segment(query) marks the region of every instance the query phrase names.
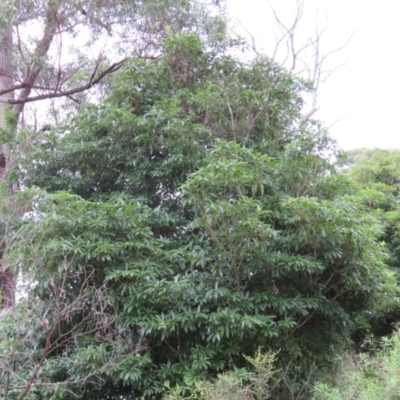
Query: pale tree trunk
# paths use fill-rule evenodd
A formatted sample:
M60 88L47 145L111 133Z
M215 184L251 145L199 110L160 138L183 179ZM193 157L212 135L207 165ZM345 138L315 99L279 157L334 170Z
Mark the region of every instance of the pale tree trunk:
M42 69L42 61L46 56L59 26L60 22L60 17L58 14L58 5L51 1L48 1L44 22L42 38L38 41L34 54L34 59L26 68L23 84L16 98L13 90L0 96L0 127L7 130L7 121L9 117L18 120L24 108L26 99L28 98ZM12 35L13 31L12 25L0 28L0 92L15 87L13 79L12 51L13 39ZM1 309L10 309L15 303L16 276L4 259L0 262L0 277ZM4 183L7 179L12 168L12 156L6 144L1 144L0 155L0 181ZM10 195L14 194L17 188L17 184L10 184ZM10 105L9 100L19 100L16 104ZM15 207L17 215L19 207Z
M60 21L60 17L58 14L58 9L50 0L47 5L46 13L44 21L43 34L42 38L38 42L34 54L35 58L29 66L27 67L23 81L23 86L17 98L18 103L14 104L13 109L15 117L18 119L24 108L25 102L31 93L32 88L35 84L38 77L42 70L42 64L41 66L42 59L46 57L52 42L59 26Z
M12 26L6 26L0 30L0 90L4 90L13 86L12 46ZM1 302L1 309L7 309L12 307L15 302L15 284L14 275L5 261L0 262L0 280ZM7 130L7 118L11 117L12 109L6 102L14 96L12 92L0 96L0 127ZM2 144L0 154L0 179L3 183L7 178L9 167L9 149L6 144Z

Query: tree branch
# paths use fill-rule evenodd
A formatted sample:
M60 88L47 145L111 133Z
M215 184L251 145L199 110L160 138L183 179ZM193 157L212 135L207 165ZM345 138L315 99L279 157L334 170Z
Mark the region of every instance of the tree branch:
M15 105L13 109L15 112L17 119L23 110L25 104L42 69L40 62L47 54L54 37L60 24L59 22L58 9L54 7L53 2L48 2L45 19L45 24L42 38L39 40L34 53L35 58L28 67L22 83L22 89L18 96L15 103L8 103Z
M94 86L98 83L107 75L117 71L129 59L125 58L116 63L113 64L106 69L100 72L97 77L93 78L93 73L90 80L85 84L69 90L65 91L58 91L55 88L53 93L46 93L30 97L24 98L19 97L14 100L7 100L6 103L13 105L17 105L46 99L57 98L67 96L71 96L78 93L82 92ZM29 91L40 87L31 86ZM7 91L12 91L17 89L7 89ZM22 85L16 85L17 87Z

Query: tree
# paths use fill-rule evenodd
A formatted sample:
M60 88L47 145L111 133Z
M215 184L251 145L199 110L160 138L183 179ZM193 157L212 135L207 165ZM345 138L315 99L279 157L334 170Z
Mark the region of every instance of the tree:
M43 267L56 271L63 259L66 266L86 277L93 270L95 288L106 285L110 303L117 313L116 329L128 329L143 337L147 347L139 356L125 359L108 370L101 387L114 396L161 396L167 382L192 388L195 381L214 378L218 373L235 369L246 376L246 361L243 355L253 357L258 349L279 351L277 363L282 367L293 366L306 368L314 361L323 362L347 346L363 312L377 308L382 298L396 292L396 284L385 263L385 253L378 240L382 232L375 216L367 211L352 191L353 185L346 177L336 173L332 160L338 149L318 122L302 119L303 93L309 86L268 59L260 57L248 62L241 61L220 50L221 43L210 44L196 34L171 34L163 41L162 56L155 60L134 58L120 69L107 99L100 105L88 105L71 121L49 132L38 134L29 152L20 162L20 177L25 187L38 186L47 192L33 207L43 217L24 222L19 240L13 242L12 254L23 254L20 264L26 266L25 274L37 281L36 296L46 298L46 279L39 278ZM78 292L81 285L72 279L69 293ZM59 377L53 376L48 379L55 384ZM48 359L57 360L58 354L51 354ZM68 188L73 194L58 193Z
M399 236L400 216L399 211L400 177L399 173L400 155L398 150L366 149L357 149L346 153L342 170L356 184L355 189L362 204L367 211L377 216L383 229L380 240L385 247L389 256L387 262L399 281L400 245ZM389 306L386 301L382 301L381 311L377 314L372 316L359 332L363 336L370 332L379 336L386 335L392 332L399 317L399 305L391 302Z
M3 6L2 37L2 88L0 95L17 94L6 99L6 103L12 106L14 117L18 119L26 103L50 98L69 97L93 87L107 75L117 70L130 57L152 58L157 56L157 48L167 29L172 33L193 25L195 18L203 24L198 28L199 33L206 31L221 21L212 17L208 24L203 21L195 3L191 3L185 0L158 2L120 2L88 1L83 5L78 1L64 1L42 0L35 4L30 0L8 1ZM75 63L65 59L68 51L76 44L62 43L78 38L80 50L74 49L77 54L67 54ZM26 34L25 30L37 24L43 28L25 38ZM94 52L93 46L101 46L97 56L85 57L85 52ZM107 44L105 33L109 37L111 44ZM111 62L112 57L118 58L116 62Z
M319 97L325 83L338 69L346 65L346 61L342 59L343 51L351 40L355 32L350 33L344 41L338 42L337 37L329 39L330 27L328 23L328 15L325 16L325 21L321 21L321 13L318 5L309 4L302 0L295 0L288 5L278 1L269 0L271 19L265 26L271 29L271 33L264 41L268 47L267 52L273 60L286 69L312 83L313 88L307 95L307 101L303 113L303 119L309 119L320 109ZM251 48L256 54L260 55L256 40L251 33L251 25L247 27L240 24L251 39ZM334 42L334 47L326 47L326 42ZM313 12L313 21L308 20Z
M49 99L62 99L81 104L83 93L88 91L118 69L133 55L142 59L159 57L159 43L166 33L186 29L197 30L199 34L206 32L217 32L223 30L224 25L219 17L204 18L205 14L195 3L186 0L144 1L99 1L39 0L7 0L0 5L0 126L5 131L14 131L28 103ZM0 290L2 294L2 308L10 308L15 302L15 276L8 266L3 263L0 272ZM14 166L15 136L12 132L4 136L0 164L2 181L7 181ZM24 125L36 126L37 121L30 115L24 117ZM17 184L14 180L11 184L11 194L15 193ZM61 117L53 113L56 121ZM54 111L58 107L54 105L50 108ZM43 125L49 124L48 118Z

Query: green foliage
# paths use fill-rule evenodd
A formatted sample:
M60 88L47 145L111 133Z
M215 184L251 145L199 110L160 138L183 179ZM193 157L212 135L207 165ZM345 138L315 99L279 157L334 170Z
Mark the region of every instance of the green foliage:
M382 150L378 149L370 150L364 150L355 150L348 153L349 162L351 167L349 174L362 183L370 185L374 183L377 184L383 184L393 188L395 191L399 183L399 174L400 152L397 150Z
M282 372L274 370L274 364L276 360L276 354L272 353L262 353L259 349L253 358L249 356L244 357L254 367L255 371L250 378L250 386L253 397L258 400L271 398L273 392L277 385L276 382L278 379L277 374Z
M315 385L313 399L318 400L345 400L349 399L362 400L369 400L382 399L395 400L399 398L400 394L400 377L399 373L400 357L400 337L397 332L392 338L383 340L383 347L381 351L373 356L362 354L343 360L339 371L334 378L334 383L319 383Z
M347 153L347 165L344 171L356 185L357 196L362 206L378 218L383 229L380 236L381 243L387 250L389 257L387 261L395 278L399 281L400 249L399 233L400 221L400 205L399 201L400 177L399 171L400 161L400 154L398 150L360 149ZM379 336L390 333L392 329L391 323L396 322L400 316L399 311L398 296L393 296L394 302L385 297L379 312L368 316L369 324L361 330L370 330Z
M350 343L352 333L367 309L374 313L384 298L398 293L396 284L385 263L386 253L378 239L383 235L377 215L368 211L348 178L337 175L330 160L338 152L334 143L318 122L301 120L302 94L309 86L264 57L243 63L192 33L171 34L163 43L163 55L156 60L133 59L120 73L109 97L103 104L87 106L69 123L38 135L20 163L20 176L25 187L41 187L33 192L32 210L20 229L8 256L10 264L18 266L35 283L29 293L53 309L57 303L49 288L64 284L63 304L73 305L90 286L101 291L108 305L101 310L113 332L127 332L129 345L135 342L146 344L130 356L124 350L116 353L113 364L99 371L95 381L76 379L83 398L101 399L106 393L111 398L161 397L166 388L187 388L186 396L192 395L196 382L212 380L221 375L218 391L232 390L231 395L243 395L244 387L231 377L232 371L241 371L248 379L248 359L257 371L249 381L256 396L264 398L270 390L259 383L272 377L272 359L258 354L276 354L276 369L290 366L305 373L295 382L300 388L313 362L325 362ZM93 365L102 365L110 348L109 340L99 341L81 313L59 326L60 336L77 327L83 330L85 339L76 354L74 342L63 342L62 352L47 353L45 362L57 364L64 353L75 359L73 377L92 376ZM65 376L50 375L47 382L65 382Z
M254 358L245 355L245 359L254 367L254 371L249 372L243 369L239 369L218 375L217 380L212 383L205 381L195 383L195 387L192 391L192 396L188 397L184 396L185 388L179 386L170 391L164 398L170 400L176 400L193 398L204 400L243 400L252 399L259 400L271 398L277 387L280 380L282 380L282 374L278 371L274 371L274 364L276 360L276 354L272 353L262 353L259 348Z
M206 400L218 400L216 399L225 400L231 399L234 400L244 400L250 396L250 389L242 384L240 380L239 380L233 376L224 374L226 375L220 375L215 383L211 384L209 382L205 382L199 385L198 389L200 392L200 398Z
M17 120L28 95L28 102L51 98L55 99L40 118L44 125L57 123L62 120L69 120L81 105L96 97L97 102L105 98L112 80L111 75L128 59L133 56L141 57L145 59L157 58L161 51L161 44L167 36L183 32L194 32L208 45L224 49L230 42L226 35L223 2L188 0L84 0L5 0L0 3L0 29L9 28L9 42L4 49L3 30L0 50L13 70L8 90L10 97L19 87L12 88L12 80L19 76L25 93L18 93L20 104L13 106ZM36 128L37 118L33 114L24 120L24 124ZM33 88L36 94L30 93Z
M123 328L117 324L116 310L110 299L104 280L105 270L126 263L125 254L135 255L137 264L146 263L147 253L155 243L149 243L150 232L143 223L147 213L146 208L121 196L106 203L91 203L71 194L61 192L52 195L36 191L32 194L34 211L19 230L7 255L7 261L12 265L21 265L23 280L20 284L22 297L17 307L1 319L2 328L1 369L3 374L1 379L4 398L13 398L11 392L20 397L27 387L18 380L23 376L28 382L31 378L33 383L29 398L41 398L45 396L73 396L83 391L91 391L90 399L116 390L107 386L117 381L116 385L139 379L141 366L148 364L148 357L140 352L145 346L142 335L136 326ZM45 395L41 387L48 388ZM21 374L15 377L15 369Z

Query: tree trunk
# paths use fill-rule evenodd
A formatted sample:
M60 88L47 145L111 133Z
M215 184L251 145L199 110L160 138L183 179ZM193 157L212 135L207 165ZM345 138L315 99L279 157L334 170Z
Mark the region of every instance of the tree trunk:
M12 26L6 26L0 30L0 90L4 90L13 86L12 46ZM0 264L0 280L1 302L1 309L11 308L15 303L15 282L13 273L3 259ZM7 129L7 121L13 111L7 103L7 99L13 98L13 92L0 96L0 128ZM9 167L9 147L5 144L1 144L0 157L0 181L4 182L7 178Z
M48 1L44 22L43 34L42 38L38 41L34 54L35 59L32 62L27 68L23 82L24 86L21 90L17 98L19 102L13 106L14 113L17 120L22 112L25 105L25 101L29 96L36 81L42 69L41 60L46 57L57 30L60 16L58 16L58 10L52 1Z
M35 59L27 66L22 88L19 93L17 98L19 103L12 105L8 104L8 100L14 100L14 90L0 96L0 128L6 129L11 127L6 125L10 118L18 121L19 117L24 109L25 101L29 96L34 85L42 69L41 61L47 54L56 32L59 23L58 6L48 1L44 20L43 35L38 42L34 53ZM13 27L10 25L0 29L0 92L13 88L14 83L13 78L13 67L12 63L13 51ZM14 273L6 262L2 259L0 265L0 277L1 309L11 308L15 303L15 293L16 285ZM10 152L8 146L3 143L0 148L0 182L4 182L8 179L9 173L12 168L12 161ZM16 190L17 185L9 185L11 196Z

